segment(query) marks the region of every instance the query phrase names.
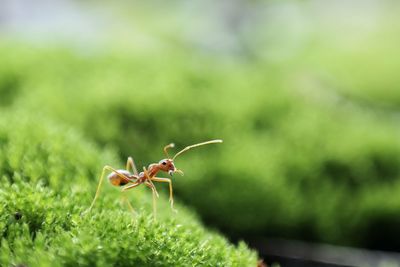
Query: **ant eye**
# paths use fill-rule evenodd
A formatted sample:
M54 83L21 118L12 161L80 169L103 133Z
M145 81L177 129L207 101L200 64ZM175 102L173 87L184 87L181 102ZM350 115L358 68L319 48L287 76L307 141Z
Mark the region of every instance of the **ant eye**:
M162 165L166 165L166 162L164 161L163 160Z

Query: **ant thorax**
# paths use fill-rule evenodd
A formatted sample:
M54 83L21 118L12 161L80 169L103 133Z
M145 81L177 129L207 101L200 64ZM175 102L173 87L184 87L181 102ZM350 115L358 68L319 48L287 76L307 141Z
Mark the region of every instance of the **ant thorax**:
M158 165L159 164L152 163L154 164L151 164L149 165L147 171L148 169L148 173L150 177L155 176L160 169Z

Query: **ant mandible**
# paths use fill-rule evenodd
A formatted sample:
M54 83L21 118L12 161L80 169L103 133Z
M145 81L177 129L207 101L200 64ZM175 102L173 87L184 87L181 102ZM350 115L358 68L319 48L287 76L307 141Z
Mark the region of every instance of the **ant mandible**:
M169 199L172 210L176 212L173 206L174 202L173 197L172 179L157 177L156 176L159 171L167 172L171 176L176 172L183 175L183 171L176 168L174 164L174 160L183 153L193 148L209 144L222 143L222 140L218 139L204 142L188 146L177 153L171 158L168 153L168 149L174 147L174 144L172 143L164 147L164 152L167 158L162 160L157 163L150 164L147 169L143 166L143 172L138 173L136 166L132 157L128 157L126 166L126 170L117 170L110 166L106 165L103 169L97 188L95 196L89 208L85 213L90 212L94 205L99 195L104 176L107 171L111 172L108 177L108 178L112 185L117 186L124 186L121 190L122 192L136 187L143 183L152 190L153 198L153 213L156 218L156 197L158 197L158 193L153 183L153 182L164 182L169 183L169 192L170 194ZM133 175L129 170L130 167L133 171ZM130 209L134 211L133 209L128 202Z

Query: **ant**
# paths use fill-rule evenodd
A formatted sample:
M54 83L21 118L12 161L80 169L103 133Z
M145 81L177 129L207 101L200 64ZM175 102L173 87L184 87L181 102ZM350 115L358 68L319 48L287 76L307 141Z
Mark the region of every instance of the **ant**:
M183 153L193 148L209 144L222 143L223 140L217 139L191 145L186 147L177 153L171 158L168 153L168 149L172 148L176 145L172 143L165 146L163 150L167 158L161 160L157 163L150 164L147 168L143 166L143 172L138 173L136 166L132 157L128 157L126 166L126 170L117 170L108 165L104 166L97 188L95 196L89 208L85 213L90 212L94 205L99 195L104 176L107 171L112 172L107 176L112 185L117 186L123 186L121 190L123 192L143 184L150 188L152 190L153 198L153 213L156 218L156 197L159 197L158 193L153 183L154 182L164 182L169 183L169 192L170 194L169 199L172 211L176 212L173 206L174 202L173 197L172 179L157 177L156 176L159 171L167 172L171 177L176 172L183 176L183 172L175 167L174 160ZM132 212L134 211L128 200L128 204ZM129 170L131 167L133 175Z

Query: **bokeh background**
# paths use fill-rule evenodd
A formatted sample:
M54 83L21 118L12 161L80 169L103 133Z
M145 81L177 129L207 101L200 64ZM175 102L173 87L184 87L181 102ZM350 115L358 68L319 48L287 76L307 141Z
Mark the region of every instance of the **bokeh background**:
M188 153L177 160L176 165L185 171L185 177L173 177L176 198L196 211L208 227L218 229L233 241L243 239L251 243L266 243L273 248L275 238L397 252L400 248L400 2L392 0L342 1L164 1L45 1L1 0L0 5L0 111L22 109L47 116L77 128L101 146L113 149L120 155L121 166L128 156L133 156L140 167L163 158L161 147L174 141L178 149L190 144L220 137L225 143Z

